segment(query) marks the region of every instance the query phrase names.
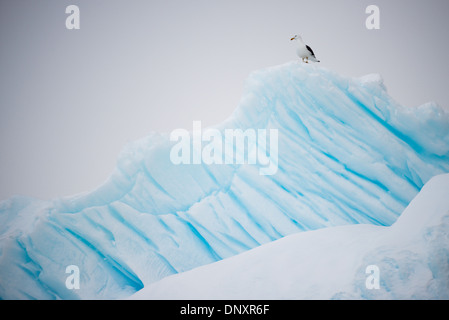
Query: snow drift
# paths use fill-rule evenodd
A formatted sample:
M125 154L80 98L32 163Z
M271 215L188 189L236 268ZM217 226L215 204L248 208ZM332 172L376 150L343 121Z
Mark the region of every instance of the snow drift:
M322 67L293 62L255 72L249 78L240 104L231 117L214 128L222 131L229 128L278 129L278 169L275 175L260 175L258 165L211 164L175 165L170 160L171 141L168 134L152 134L127 146L119 156L116 169L105 183L94 191L67 198L44 201L17 196L0 203L0 297L6 299L101 299L124 298L165 277L224 259L295 233L337 226L360 224L387 226L392 225L430 177L449 171L449 112L433 103L406 109L390 99L379 75L369 75L359 79L344 77ZM80 289L70 290L65 285L68 265L78 266L80 271Z

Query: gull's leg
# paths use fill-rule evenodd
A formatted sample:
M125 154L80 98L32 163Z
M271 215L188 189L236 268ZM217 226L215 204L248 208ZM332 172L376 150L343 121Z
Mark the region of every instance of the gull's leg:
M307 60L304 62L308 63L308 57L304 58Z

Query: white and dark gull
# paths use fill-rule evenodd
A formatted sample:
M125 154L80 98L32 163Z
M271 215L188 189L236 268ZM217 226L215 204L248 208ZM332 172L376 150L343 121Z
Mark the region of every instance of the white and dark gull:
M308 63L308 61L320 62L315 56L314 52L313 51L309 46L304 43L300 35L296 35L290 40L292 41L296 41L298 45L297 50L297 55L301 58L303 62Z

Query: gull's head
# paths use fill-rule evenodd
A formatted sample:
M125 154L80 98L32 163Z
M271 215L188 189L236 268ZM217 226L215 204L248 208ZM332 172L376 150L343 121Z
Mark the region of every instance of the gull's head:
M300 35L296 35L290 39L291 41L296 40L302 39L301 38L301 36Z

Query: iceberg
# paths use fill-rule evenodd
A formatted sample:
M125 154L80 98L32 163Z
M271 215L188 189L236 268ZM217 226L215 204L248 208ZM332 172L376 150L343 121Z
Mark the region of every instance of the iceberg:
M432 177L449 172L449 111L434 103L408 108L400 105L389 96L380 76L373 74L358 78L346 77L320 66L291 62L254 72L249 76L240 104L229 118L210 129L224 133L228 129L277 130L276 174L260 175L261 163L172 163L170 154L175 143L167 133L153 133L126 146L118 157L116 168L107 181L91 192L48 201L15 196L0 203L0 299L117 299L126 298L164 278L225 259L294 234L332 227L354 225L391 226L421 189ZM79 290L66 287L68 265L79 268Z

